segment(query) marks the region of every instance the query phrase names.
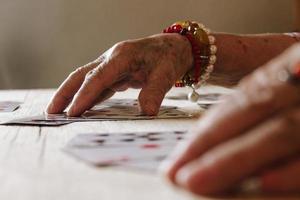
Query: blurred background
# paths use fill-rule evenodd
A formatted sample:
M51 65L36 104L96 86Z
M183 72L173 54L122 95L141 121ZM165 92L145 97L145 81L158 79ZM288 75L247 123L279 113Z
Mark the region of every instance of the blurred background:
M161 32L163 28L180 19L192 19L202 22L215 31L239 33L285 32L294 30L295 24L294 0L161 0L150 0L146 1L138 0L91 0L87 1L77 0L68 1L64 0L0 0L0 89L27 88L48 88L57 87L73 69L94 59L115 43L122 40L141 37Z

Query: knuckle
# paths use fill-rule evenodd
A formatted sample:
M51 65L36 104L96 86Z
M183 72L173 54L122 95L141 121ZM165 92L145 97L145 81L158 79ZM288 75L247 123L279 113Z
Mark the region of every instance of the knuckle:
M95 73L95 69L92 70L87 73L86 72L85 79L89 79L93 76L94 76Z
M71 78L75 78L79 76L84 76L86 73L86 67L82 66L83 67L78 67L76 70L71 73L70 73L69 77Z
M102 67L99 66L95 68L94 69L89 71L86 75L85 77L87 80L96 79L101 79L102 75L103 75L103 71Z
M124 41L122 41L117 43L116 45L115 43L114 49L121 52L126 51L128 51L131 47L132 49L132 42L131 42L128 40Z
M237 101L246 109L249 110L265 112L271 112L278 107L278 104L276 92L272 86L270 86L267 73L266 72L262 70L258 70L258 71L254 73L251 77L249 77L242 82L241 85L239 93L240 96Z

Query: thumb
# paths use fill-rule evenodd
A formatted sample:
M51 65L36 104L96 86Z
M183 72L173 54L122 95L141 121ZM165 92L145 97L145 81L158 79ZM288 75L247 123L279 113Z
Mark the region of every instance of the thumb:
M142 112L150 116L157 115L160 107L165 95L172 87L175 81L176 76L175 73L169 73L169 71L164 68L166 72L158 71L151 73L145 85L142 89L138 97L140 106Z

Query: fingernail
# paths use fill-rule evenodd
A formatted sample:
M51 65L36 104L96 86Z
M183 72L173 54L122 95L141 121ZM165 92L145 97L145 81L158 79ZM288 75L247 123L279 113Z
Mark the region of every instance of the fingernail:
M170 175L170 171L172 167L172 162L169 160L165 160L159 165L158 170L158 174L167 182L173 184L171 185L176 185L176 184L173 177Z
M180 141L182 142L178 142L178 143L168 156L161 164L159 168L160 169L165 172L169 171L174 164L175 164L177 160L184 151L185 150L187 146L187 142L185 141Z
M75 106L72 104L71 104L67 112L67 116L73 116L75 112Z
M213 194L219 191L217 182L220 181L220 176L217 176L212 168L201 167L199 166L188 165L183 167L177 172L177 173L175 177L176 183L182 187L196 194L205 195Z
M183 156L182 155L187 146L187 142L183 141L182 141L178 143L174 149L168 156L161 164L158 169L161 173L166 175L170 180L176 184L175 181L175 173L177 173L178 168L182 166L185 163L181 162L185 159L181 157Z
M175 176L175 182L179 185L186 187L187 185L190 174L189 170L187 170L184 166L181 170L180 168L179 170Z
M50 113L52 111L53 105L54 104L50 103L46 106L46 112L48 113L49 112Z
M50 114L54 114L56 112L53 102L51 102L47 105L45 113Z

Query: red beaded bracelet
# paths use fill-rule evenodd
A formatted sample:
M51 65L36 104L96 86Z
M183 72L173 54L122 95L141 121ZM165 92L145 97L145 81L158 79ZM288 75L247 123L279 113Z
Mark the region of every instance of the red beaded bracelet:
M176 33L180 34L184 36L188 39L191 44L194 62L194 66L192 70L185 74L180 80L176 81L175 86L178 87L191 86L194 90L198 88L206 82L210 74L213 70L213 65L216 61L216 56L215 56L217 49L215 45L215 39L203 25L196 22L185 21L183 22L177 22L167 28L162 32L167 33Z

